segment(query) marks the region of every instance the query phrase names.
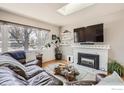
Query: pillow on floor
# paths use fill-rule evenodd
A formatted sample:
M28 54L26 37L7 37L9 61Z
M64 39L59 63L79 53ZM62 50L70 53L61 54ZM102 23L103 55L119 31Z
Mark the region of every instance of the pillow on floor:
M124 80L122 80L120 76L114 71L112 74L106 77L100 81L97 85L124 85Z

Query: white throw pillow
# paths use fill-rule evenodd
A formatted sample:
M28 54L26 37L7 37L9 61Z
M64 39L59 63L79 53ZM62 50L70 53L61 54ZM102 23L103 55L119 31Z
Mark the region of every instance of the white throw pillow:
M24 66L16 60L13 58L9 56L7 56L1 55L0 58L0 65L9 64L13 66L19 67L21 69L25 72L27 71L25 67L26 66Z
M97 85L124 85L124 80L122 80L120 76L114 71L112 74L106 77L100 81Z

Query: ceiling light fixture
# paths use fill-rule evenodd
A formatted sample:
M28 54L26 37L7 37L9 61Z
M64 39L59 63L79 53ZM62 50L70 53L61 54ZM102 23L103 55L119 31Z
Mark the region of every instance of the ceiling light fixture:
M63 15L69 15L80 10L88 7L94 4L92 3L71 3L69 4L68 4L57 10L57 12Z

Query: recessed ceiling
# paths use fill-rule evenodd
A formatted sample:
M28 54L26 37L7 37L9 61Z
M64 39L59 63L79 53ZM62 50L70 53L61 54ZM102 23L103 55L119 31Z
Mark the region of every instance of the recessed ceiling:
M74 23L82 20L82 21L87 19L87 20L92 18L96 18L101 16L108 15L112 13L114 13L124 9L124 6L123 2L122 4L117 3L119 4L113 3L115 4L106 4L102 3L100 4L98 3L86 8L87 9L83 9L70 15L64 16L58 13L57 10L64 6L65 5L67 4L63 3L27 3L23 4L25 3L21 3L13 4L15 3L11 4L13 3L3 4L1 2L0 7L1 9L17 14L32 18L42 21L59 26L63 26L67 25L72 24Z
M68 4L57 10L57 12L61 14L66 16L74 13L80 10L84 9L93 5L95 4L93 3L72 3Z

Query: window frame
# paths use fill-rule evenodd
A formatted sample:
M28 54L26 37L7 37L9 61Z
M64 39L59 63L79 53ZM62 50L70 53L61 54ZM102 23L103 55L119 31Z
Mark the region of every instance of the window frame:
M9 44L8 46L9 38L9 31L5 30L6 31L1 30L1 28L0 28L2 36L1 39L2 37L2 44L1 42L2 46L1 44L2 48L1 46L1 52L5 52L10 51L12 50L9 50ZM3 26L7 24L13 25L17 26L16 25L20 26L24 26L25 28L25 26L30 28L30 27L35 29L39 29L39 33L41 30L41 33L43 29L43 31L47 31L48 32L48 36L50 31L50 30L37 27L33 26L25 25L11 22L0 20L0 23L3 23L1 24L0 25L4 25ZM37 50L39 47L39 45L37 49L30 49L33 50ZM31 48L27 49L26 50L31 50L29 49ZM38 41L40 41L39 39ZM26 49L22 49L24 50ZM38 37L37 36L37 38L38 38Z

